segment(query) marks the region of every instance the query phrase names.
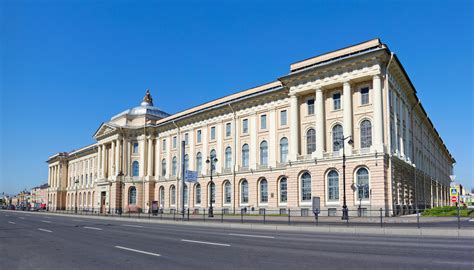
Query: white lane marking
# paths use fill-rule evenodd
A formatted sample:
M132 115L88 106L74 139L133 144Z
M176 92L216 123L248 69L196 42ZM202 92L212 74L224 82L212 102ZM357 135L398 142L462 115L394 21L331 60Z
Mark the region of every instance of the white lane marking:
M49 230L40 228L37 229L40 231L42 231L51 233L53 231Z
M474 263L472 262L464 262L448 261L435 261L432 263L439 264L449 264L466 265L474 265Z
M139 228L143 228L143 226L137 225L133 225L123 224L122 226L132 227Z
M51 219L51 217L44 216L46 217L43 218Z
M138 250L125 247L119 246L115 246L115 248L131 251L144 254L155 256L161 256L160 254L154 253Z
M47 223L51 223L51 221L47 221L43 220L40 222Z
M74 219L74 220L71 221L82 222L83 222L83 220Z
M236 236L246 237L261 238L273 239L276 237L272 236L258 235L241 234L231 233L230 233L227 235Z
M19 217L19 219L26 219L23 217Z
M474 222L474 219L470 219L469 222Z
M86 229L99 230L103 230L101 228L91 227L86 226L82 228Z
M8 222L8 223L13 224L15 224L15 222L9 221Z
M225 246L230 247L230 244L217 243L201 241L189 240L185 239L181 239L181 241L186 242L202 244L212 245L221 246Z
M10 217L10 215L5 215L6 217Z

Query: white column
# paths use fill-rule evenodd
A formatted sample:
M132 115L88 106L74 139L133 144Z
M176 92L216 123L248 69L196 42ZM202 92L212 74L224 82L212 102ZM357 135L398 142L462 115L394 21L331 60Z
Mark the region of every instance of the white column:
M250 147L249 156L249 167L252 169L256 169L259 162L258 159L257 149L259 149L259 143L257 140L257 129L258 129L256 120L257 116L258 115L254 114L249 117L249 124L250 140L249 149Z
M299 117L298 98L295 94L291 94L293 95L290 95L290 140L289 155L288 159L291 161L296 161L299 154L299 148L298 143L300 139L299 136L299 123L298 119Z
M161 149L161 145L159 137L157 136L155 140L155 152L154 165L155 171L154 176L155 174L155 179L158 180L161 175L160 167L161 165L161 158L160 153Z
M119 141L118 139L114 141L114 164L115 162L114 169L114 176L117 176L119 172Z
M130 175L130 159L131 147L131 143L130 139L127 139L126 141L126 145L124 157L124 161L125 175L131 176Z
M152 176L153 168L153 142L151 138L148 138L148 142L147 147L148 148L147 153L147 176L151 177Z
M373 78L374 102L374 149L378 152L384 152L383 141L383 109L382 93L381 80L380 75L374 75Z
M209 155L208 142L208 126L205 126L201 129L202 131L201 137L202 141L202 145L203 149L201 155L202 153L202 175L206 175L207 173L207 165L205 162ZM206 188L203 184L201 187L201 192L204 190L206 190ZM205 197L202 197L202 200L206 201Z
M277 127L276 110L274 109L270 111L269 110L268 117L268 122L267 120L269 134L268 151L268 158L269 156L268 165L271 167L275 168L277 163L277 160L280 161L278 156L277 153L279 153L280 149L279 145L279 141L277 141L277 133L276 135Z
M140 177L144 177L145 175L145 157L146 153L145 149L146 140L147 140L145 135L143 135L141 139L139 141L139 157L140 155L139 164L139 175Z
M351 87L349 82L344 82L343 85L343 104L344 102L343 120L344 124L343 125L343 131L344 137L352 136L353 125L352 122L352 94ZM352 149L351 145L347 143L347 141L344 142L345 151L346 155L351 155L352 153Z
M195 170L195 163L196 165L195 158L195 134L194 129L192 129L188 131L188 145L189 153L188 151L189 162L188 167L189 165L189 170ZM188 188L188 192L190 195L191 186L189 186ZM188 205L191 205L190 202L188 201Z
M324 105L324 101L323 92L321 88L318 88L315 95L316 99L316 152L316 156L312 156L318 159L322 159L325 151L325 128Z
M401 157L405 157L405 148L404 141L406 134L403 133L404 127L404 122L406 126L406 120L405 107L404 103L402 99L400 99L400 114L399 112L400 118L400 132L399 130L400 135L399 139L400 151Z
M217 174L222 172L223 165L225 161L224 162L223 154L224 150L223 149L223 133L222 135L223 128L223 124L224 123L220 122L216 124L216 137L217 141L216 150L216 154L218 161L215 166Z

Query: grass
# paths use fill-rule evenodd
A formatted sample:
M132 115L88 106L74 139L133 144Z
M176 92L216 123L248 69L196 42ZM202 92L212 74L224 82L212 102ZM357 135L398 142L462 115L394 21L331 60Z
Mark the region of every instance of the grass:
M422 216L429 217L446 217L457 216L457 207L453 206L444 206L442 207L436 207L429 209L425 210L422 214ZM468 213L470 211L466 208L462 208L461 206L460 211L460 216L464 217L468 217ZM474 216L474 213L471 213L469 216Z

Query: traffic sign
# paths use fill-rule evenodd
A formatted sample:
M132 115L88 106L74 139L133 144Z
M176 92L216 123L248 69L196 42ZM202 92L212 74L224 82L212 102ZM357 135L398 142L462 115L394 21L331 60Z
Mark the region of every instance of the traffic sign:
M457 188L450 188L450 195L453 196L457 196L458 194Z
M451 202L457 202L457 196L451 196Z
M187 170L185 172L185 178L186 182L197 182L198 175L197 171L193 171Z

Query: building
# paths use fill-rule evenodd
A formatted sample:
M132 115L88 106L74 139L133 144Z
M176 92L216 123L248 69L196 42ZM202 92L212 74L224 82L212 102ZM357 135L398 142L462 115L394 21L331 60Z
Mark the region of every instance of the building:
M30 192L31 194L31 206L35 208L47 208L48 198L48 183L32 188Z
M84 208L102 212L125 211L148 211L155 200L163 209L181 209L181 166L199 173L198 183L185 185L184 204L194 211L209 207L211 196L214 208L235 211L245 208L276 210L297 209L304 215L310 213L313 197L320 197L321 209L331 215L339 215L343 204L343 146L346 156L346 197L349 210L355 210L360 206L366 212L383 208L388 216L412 212L416 206L421 208L449 204L450 175L455 162L418 99L415 88L396 55L378 38L291 64L289 73L272 82L246 90L170 115L155 107L149 91L140 105L113 116L109 121L101 124L94 135L96 143L71 152L62 152L49 157L49 200L53 209ZM213 181L210 183L210 168L206 162L210 156L217 158ZM183 157L181 153L181 141L185 141Z

